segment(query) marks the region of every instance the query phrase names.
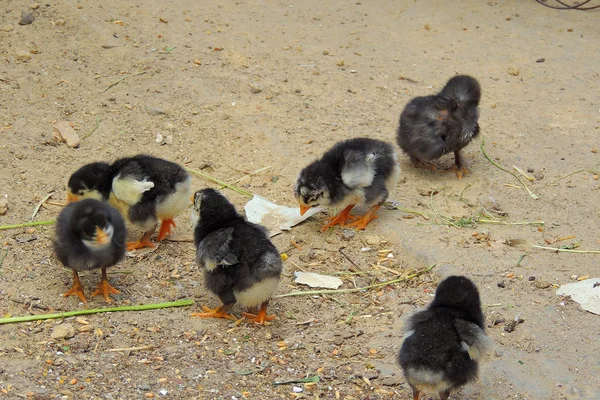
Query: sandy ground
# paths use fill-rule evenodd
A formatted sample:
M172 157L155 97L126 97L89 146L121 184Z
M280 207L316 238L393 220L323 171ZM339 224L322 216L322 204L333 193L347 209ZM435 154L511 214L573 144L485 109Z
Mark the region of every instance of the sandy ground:
M231 182L268 165L269 169L239 182L240 187L283 204L294 205L292 187L300 169L339 139L366 136L393 142L400 112L411 97L437 92L456 72L476 76L483 87L480 123L488 155L511 170L514 164L537 178L528 186L540 199L533 200L514 177L488 163L475 141L463 153L472 174L459 181L451 173L415 170L402 155L402 180L390 198L403 207L429 214L429 219L395 210L384 210L365 232L318 232L322 215L273 240L289 256L278 294L304 289L293 284L293 271L304 270L341 276L347 289L385 281L434 264L434 270L408 282L360 293L277 298L270 308L280 317L268 328L189 318L201 306L219 304L203 287L191 242L164 242L156 252L129 258L112 270L111 281L121 292L114 305L155 303L185 298L195 299L195 307L92 315L79 322L72 318L0 326L0 398L97 399L169 398L241 399L310 398L372 399L409 398L411 394L394 359L401 342L402 315L428 303L440 278L453 273L468 275L479 285L490 335L498 348L481 370L480 381L461 390L456 399L600 399L600 317L582 310L578 304L555 295L555 288L576 276L598 275L598 254L555 253L530 247L535 244L557 246L580 243L579 249L598 249L600 142L599 12L559 12L530 1L248 1L224 2L214 1L142 2L51 0L32 7L28 1L0 0L0 194L8 196L9 208L0 225L28 222L37 202L54 190L53 201L63 201L68 176L84 163L143 152L166 158ZM0 231L0 316L14 316L83 309L76 299L60 297L71 283L71 274L59 264L51 252L52 225ZM72 121L82 139L78 150L52 142L52 124L61 120ZM544 227L476 223L488 214L507 222L545 221ZM60 323L76 328L72 339L52 339L51 334ZM55 219L61 207L46 205L36 214L35 221ZM272 385L276 381L295 380L319 375L319 383ZM188 214L179 216L177 234L190 234ZM90 289L100 277L96 272L83 275L83 284ZM153 350L112 352L108 349L155 345ZM20 26L21 11L33 11L34 23ZM225 191L240 210L249 198ZM504 330L507 322L518 316L524 320L512 333ZM157 134L170 138L168 144L156 143ZM96 296L87 307L105 306ZM210 185L195 178L195 189Z

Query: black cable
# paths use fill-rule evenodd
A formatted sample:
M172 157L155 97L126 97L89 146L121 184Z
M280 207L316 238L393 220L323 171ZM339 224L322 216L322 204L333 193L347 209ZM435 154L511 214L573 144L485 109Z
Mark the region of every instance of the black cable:
M562 6L558 6L550 5L545 2L548 0L536 0L536 2L544 6L552 9L563 10L581 10L579 11L591 10L600 8L600 5L593 6L589 7L582 7L592 0L585 0L579 4L571 5L567 4L560 0L554 0Z

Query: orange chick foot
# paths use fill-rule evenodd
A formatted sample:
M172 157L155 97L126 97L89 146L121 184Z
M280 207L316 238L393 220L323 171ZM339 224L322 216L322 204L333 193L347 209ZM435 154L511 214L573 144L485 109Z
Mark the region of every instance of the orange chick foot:
M81 284L76 271L74 271L74 282L72 288L63 294L63 297L67 297L71 295L76 295L83 303L87 303L87 301L84 294L83 287Z
M92 293L92 297L101 294L106 302L108 303L112 302L112 301L109 296L111 294L120 294L120 291L111 286L108 280L106 279L102 279L97 289Z
M455 164L454 163L450 169L452 171L456 174L457 179L462 179L462 177L469 174L469 170L464 166L461 166L460 168Z
M267 315L266 311L267 307L267 303L263 303L258 313L258 314L247 313L243 313L241 314L249 320L249 321L257 323L261 325L265 325L265 322L271 321L277 317L274 315Z
M350 213L355 204L351 204L345 208L337 215L333 217L327 218L330 222L323 226L322 225L321 232L322 232L333 226L338 225L344 225L349 220L353 220L356 218L352 216L351 217Z
M345 226L355 228L358 230L362 230L365 229L368 224L373 220L377 219L378 217L376 214L380 207L381 206L378 205L371 207L368 212L357 220Z
M146 248L147 247L152 248L156 247L154 243L150 242L149 238L149 234L148 237L144 236L139 240L135 242L128 242L127 245L127 251L130 251L138 249Z
M169 219L163 219L161 225L157 239L157 241L161 242L165 237L171 233L171 226L176 227L176 225L173 219L169 217Z
M413 163L415 167L420 168L426 169L432 171L437 171L437 167L434 163L417 160L413 162Z
M226 311L223 306L213 309L209 308L203 305L202 308L205 312L201 313L191 313L192 317L209 318L220 318L233 320L237 320L237 318Z

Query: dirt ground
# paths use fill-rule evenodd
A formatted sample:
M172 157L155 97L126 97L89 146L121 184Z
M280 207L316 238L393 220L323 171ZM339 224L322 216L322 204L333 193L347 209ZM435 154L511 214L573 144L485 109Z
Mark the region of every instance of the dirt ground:
M361 292L320 296L310 295L276 298L269 309L279 317L268 327L190 318L201 305L218 306L218 300L204 289L191 242L164 242L155 252L128 258L111 270L110 280L121 291L113 305L136 305L190 298L195 306L142 312L122 312L0 326L0 398L80 399L193 398L218 399L334 398L349 399L410 398L410 391L394 359L401 343L402 316L430 301L437 282L448 274L466 274L479 285L490 335L498 347L481 369L479 381L460 390L456 399L600 399L600 319L554 293L559 285L574 281L575 276L598 276L598 254L557 253L531 247L580 245L579 249L599 249L600 128L600 12L553 11L532 1L315 1L101 1L51 0L37 4L22 0L0 0L0 195L7 195L9 207L0 225L28 222L37 203L53 191L52 202L64 201L67 177L85 163L143 152L169 159L229 182L246 177L237 185L281 204L294 205L292 188L300 169L337 141L361 135L394 142L399 114L411 97L437 92L454 73L475 75L483 87L480 124L487 154L511 171L514 164L536 178L527 184L538 199L531 198L515 178L486 161L477 138L463 154L472 173L459 181L452 173L417 170L401 155L402 179L390 199L405 208L425 213L427 217L395 210L381 210L380 218L360 233L339 229L318 233L323 214L273 239L280 251L289 254L278 294L307 289L293 283L293 272L302 270L340 276L346 289L387 281L434 264L433 270L407 282ZM0 316L16 316L83 309L76 299L60 297L71 285L71 275L52 255L53 226L0 230ZM76 150L51 140L54 122L72 121L83 140ZM59 323L73 325L76 335L68 340L50 337ZM55 219L61 207L46 204L35 217L36 222ZM190 235L189 215L179 216L177 234ZM94 270L81 278L87 290L96 285L100 274ZM248 198L228 190L224 192L241 210ZM34 23L19 26L22 11L33 12ZM319 383L272 384L318 376ZM503 328L515 317L524 319L511 333ZM528 223L521 225L488 224L480 219ZM109 351L115 348L154 346L151 350ZM86 307L105 307L104 301L95 296ZM197 189L212 184L195 178ZM452 159L445 157L438 164L448 167ZM254 176L247 173L270 166Z

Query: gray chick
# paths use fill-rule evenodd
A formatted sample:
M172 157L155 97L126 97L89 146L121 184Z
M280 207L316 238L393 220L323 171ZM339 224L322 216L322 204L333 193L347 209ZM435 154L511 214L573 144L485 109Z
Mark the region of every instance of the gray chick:
M390 192L398 183L400 176L400 168L396 152L390 143L368 138L355 138L337 143L319 159L310 164L301 171L294 190L296 199L299 203L301 216L311 207L320 206L332 207L341 206L346 206L339 214L331 218L329 223L322 227L321 232L333 226L339 225L363 229L374 219L378 218L376 214L381 205L385 202ZM367 213L360 218L349 215L352 209L357 204L371 206ZM354 221L346 224L348 220Z
M242 313L251 321L262 325L276 317L266 314L268 302L276 291L282 270L282 262L279 253L270 240L265 229L261 226L246 221L223 195L214 189L206 189L195 192L194 197L193 213L195 217L194 239L197 250L196 261L204 270L205 285L212 292L217 295L223 304L214 310L203 306L204 313L195 313L191 316L236 319L229 311L236 302L248 308L260 307L258 314Z
M404 329L404 340L399 353L398 360L413 391L413 400L419 400L421 392L437 392L442 400L447 400L451 391L460 387L477 378L478 364L490 351L493 345L491 340L485 333L484 317L482 311L478 290L472 281L462 276L450 276L439 284L433 302L424 310L413 314L409 319Z
M452 151L455 157L455 163L452 168L459 180L470 171L462 163L460 151L475 137L479 134L480 129L478 123L479 112L478 107L481 95L481 89L479 83L474 78L464 75L457 75L449 80L445 87L437 94L424 97L416 97L409 102L400 116L400 122L397 134L397 141L402 150L408 155L416 166L424 167L436 171L436 166L431 162Z

